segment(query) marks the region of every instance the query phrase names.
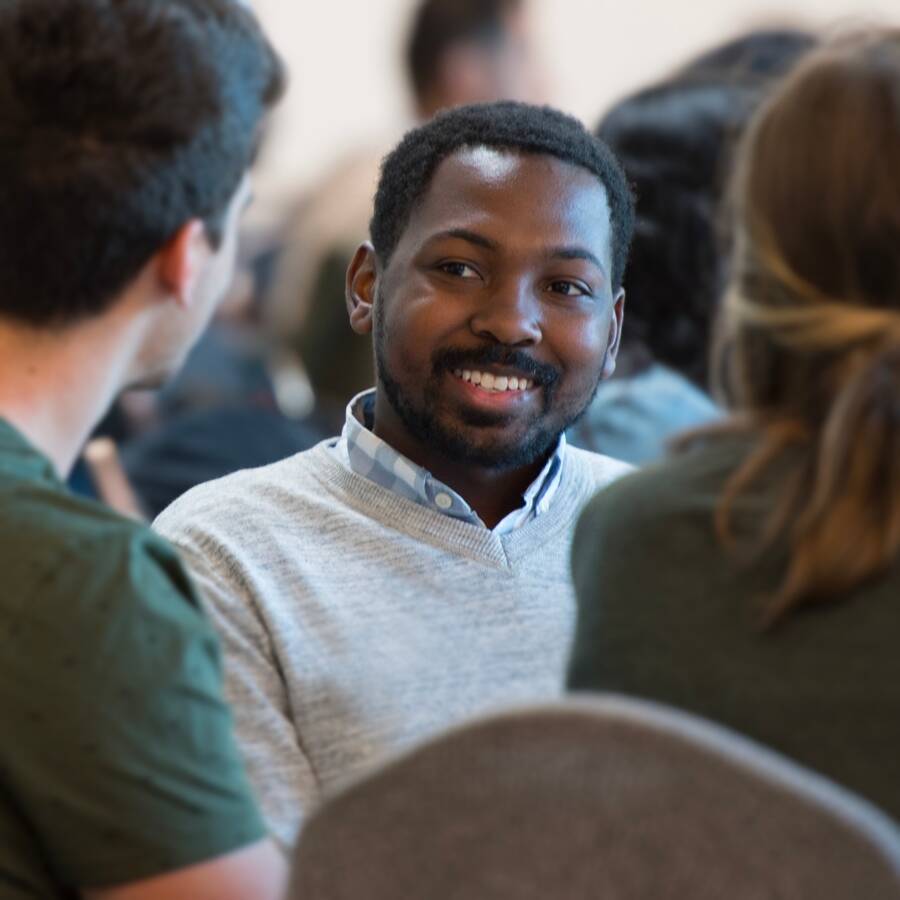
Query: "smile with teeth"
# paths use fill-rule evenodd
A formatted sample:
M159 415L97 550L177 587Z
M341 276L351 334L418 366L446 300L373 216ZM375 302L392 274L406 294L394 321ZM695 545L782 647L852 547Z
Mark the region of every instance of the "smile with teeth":
M483 390L494 392L523 392L534 388L534 381L523 377L509 376L496 376L491 373L474 370L464 370L458 369L453 372L456 377L479 387Z

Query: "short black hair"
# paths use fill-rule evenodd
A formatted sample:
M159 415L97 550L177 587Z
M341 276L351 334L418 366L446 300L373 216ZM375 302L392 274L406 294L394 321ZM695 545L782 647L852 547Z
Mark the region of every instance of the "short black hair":
M621 286L633 228L634 212L633 198L623 170L605 143L593 135L576 119L555 109L509 101L460 107L441 113L430 122L407 133L397 148L384 160L370 230L375 252L382 265L387 264L410 218L413 208L425 193L436 170L443 160L461 149L482 146L526 154L549 155L593 173L605 188L609 204L612 230L612 280L615 291Z
M522 6L522 0L424 0L415 13L407 44L406 59L410 82L417 98L422 99L436 83L442 60L450 48L466 43L477 43L489 48L502 43L507 18Z
M181 225L197 217L205 222L212 243L219 243L228 206L256 152L262 116L283 92L283 67L250 11L234 0L5 0L0 11L0 303L0 315L39 327L66 325L103 312Z

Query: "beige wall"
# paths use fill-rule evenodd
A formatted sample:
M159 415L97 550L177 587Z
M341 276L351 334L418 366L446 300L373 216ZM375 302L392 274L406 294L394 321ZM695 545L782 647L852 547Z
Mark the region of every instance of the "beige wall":
M263 23L288 62L292 73L292 88L280 112L263 164L259 186L261 206L270 209L314 180L327 166L361 144L390 143L411 119L399 57L406 21L415 0L252 0ZM794 0L782 5L754 0L532 0L539 48L558 105L593 123L606 106L624 93L663 74L694 53L745 28L772 21L821 27L880 20L891 10L896 23L900 7L896 0L880 3L869 0Z

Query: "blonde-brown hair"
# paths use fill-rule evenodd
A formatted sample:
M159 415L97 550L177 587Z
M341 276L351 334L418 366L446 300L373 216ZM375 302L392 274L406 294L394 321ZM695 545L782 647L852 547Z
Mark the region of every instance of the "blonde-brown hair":
M786 547L788 563L784 578L764 613L769 625L799 605L839 597L890 568L900 556L900 30L849 38L812 54L779 88L757 115L744 141L734 179L735 257L713 361L721 392L736 414L728 429L747 429L758 437L753 449L727 485L716 516L717 534L731 546L734 501L764 474L776 473L776 503L762 525L756 550Z

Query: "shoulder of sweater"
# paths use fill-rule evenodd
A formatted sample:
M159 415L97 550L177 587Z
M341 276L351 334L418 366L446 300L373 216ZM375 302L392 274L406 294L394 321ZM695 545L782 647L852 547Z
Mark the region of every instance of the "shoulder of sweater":
M328 507L332 504L316 472L327 457L329 440L309 449L264 467L242 470L195 487L179 498L160 514L153 524L155 530L169 537L197 526L217 529L246 528L248 521L262 517L269 519L287 506L294 513Z
M631 464L594 452L575 447L570 444L566 447L566 462L587 479L590 487L596 490L634 472L635 468Z

